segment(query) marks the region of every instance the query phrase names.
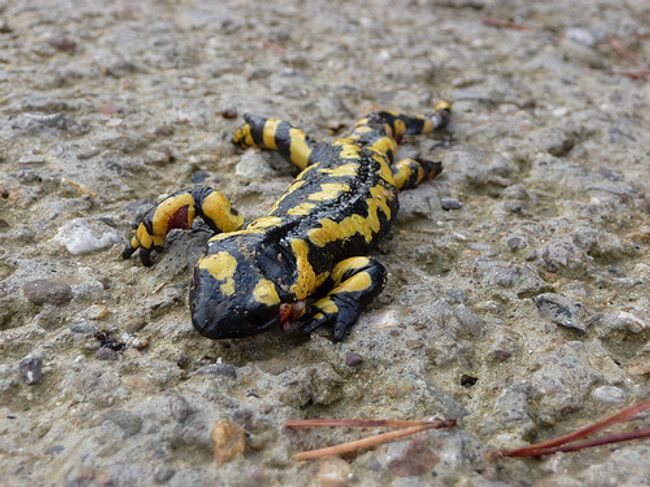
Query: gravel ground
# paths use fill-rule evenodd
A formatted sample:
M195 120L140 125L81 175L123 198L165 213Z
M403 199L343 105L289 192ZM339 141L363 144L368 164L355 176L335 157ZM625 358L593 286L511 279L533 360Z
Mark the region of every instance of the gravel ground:
M365 1L191 1L96 2L68 0L5 2L0 2L0 442L0 486L262 485L387 486L637 486L650 484L650 443L640 442L537 460L485 460L490 449L520 445L569 431L650 395L650 185L649 181L650 84L624 74L642 71L650 62L650 6L646 0L591 0L535 2L520 0ZM178 234L151 270L119 256L133 217L159 195L201 182L227 192L247 216L261 216L292 179L292 169L275 155L236 151L227 140L245 112L285 117L321 139L331 139L367 110L381 106L412 112L428 111L440 96L454 100L450 148L434 147L435 138L406 140L401 153L441 159L446 167L441 179L403 195L399 222L377 252L390 271L388 286L343 343L333 345L324 331L308 339L282 336L279 330L248 339L214 342L199 336L190 325L187 298L191 270L209 235L203 230ZM333 417L425 418L435 415L460 418L458 429L432 432L341 459L307 463L291 460L295 452L356 437L346 431L290 432L280 426L286 418ZM516 25L486 25L485 18L513 19ZM216 463L211 431L220 446Z

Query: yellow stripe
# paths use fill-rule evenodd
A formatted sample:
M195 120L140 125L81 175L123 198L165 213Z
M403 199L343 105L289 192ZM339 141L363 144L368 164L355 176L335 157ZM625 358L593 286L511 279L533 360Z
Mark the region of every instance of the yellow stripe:
M261 279L256 285L253 291L253 295L256 301L260 302L264 304L272 306L280 303L280 299L277 292L275 285L271 281L267 279Z
M263 130L263 143L266 148L272 150L276 150L277 146L275 141L275 137L278 124L282 121L275 118L269 118L265 123Z
M290 160L301 169L303 169L307 166L309 157L311 153L311 149L306 142L306 138L304 132L296 128L292 128L289 130L290 142Z

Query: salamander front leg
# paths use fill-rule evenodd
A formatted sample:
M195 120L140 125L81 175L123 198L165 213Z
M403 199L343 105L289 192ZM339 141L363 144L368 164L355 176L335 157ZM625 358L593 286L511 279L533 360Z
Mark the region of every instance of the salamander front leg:
M324 297L316 301L310 308L308 318L303 318L301 332L308 334L320 327L327 325L333 326L332 338L334 342L341 341L345 336L347 331L354 325L364 308L380 293L384 286L386 271L382 264L370 257L352 257L342 261L335 266L324 286L331 286L329 293Z
M122 253L123 258L127 259L137 251L144 266L152 266L151 251L161 251L164 246L167 234L173 229L191 229L195 216L199 216L216 232L230 232L238 229L244 224L244 218L232 206L228 198L221 193L209 187L197 187L177 192L163 199L147 211L136 218L132 225L134 231L132 236Z

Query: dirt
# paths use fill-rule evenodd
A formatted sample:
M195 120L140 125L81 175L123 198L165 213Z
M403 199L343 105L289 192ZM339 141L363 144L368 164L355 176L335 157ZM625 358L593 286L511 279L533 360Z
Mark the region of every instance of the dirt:
M650 63L650 6L643 0L551 2L468 0L390 1L156 1L111 3L56 0L0 3L0 486L293 485L631 486L650 485L650 443L639 442L534 460L491 460L488 452L561 435L650 395L650 184L650 80L644 77ZM153 269L119 258L134 216L163 195L194 184L208 184L229 195L247 218L263 215L291 181L295 171L275 154L236 150L228 140L246 112L286 118L319 140L330 140L349 129L365 112L382 107L413 113L427 112L441 97L453 101L448 148L438 143L444 136L405 139L399 157L418 155L443 162L445 172L435 181L402 194L399 221L375 254L390 271L387 287L342 344L332 344L327 329L305 338L274 331L244 340L211 341L198 335L191 326L187 302L191 270L210 235L204 227L174 234ZM285 419L338 417L420 419L435 416L459 419L459 426L321 463L294 461L292 454L370 433L333 430L289 432L282 425ZM218 421L245 435L245 447L219 454L228 461L218 465L210 432Z

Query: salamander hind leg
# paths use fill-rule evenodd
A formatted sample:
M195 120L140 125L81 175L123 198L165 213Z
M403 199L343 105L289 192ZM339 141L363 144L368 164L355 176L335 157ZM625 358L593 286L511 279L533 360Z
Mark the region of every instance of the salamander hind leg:
M420 158L413 159L409 158L398 161L391 167L396 187L400 190L416 188L421 182L433 179L442 172L442 163Z
M266 118L248 114L244 115L245 122L233 135L232 142L242 148L257 147L267 150L276 150L286 159L302 170L312 162L310 159L313 151L318 145L303 131L293 126L289 122L275 118Z
M364 308L380 293L384 286L386 271L382 264L370 257L352 257L342 261L335 266L328 280L324 285L330 285L331 289L328 294L315 302L311 307L306 318L303 317L301 331L308 334L323 326L332 326L332 337L334 342L341 341L345 336L347 331L354 325Z
M221 193L209 187L197 187L177 192L164 198L148 210L136 218L132 225L134 230L129 242L125 247L122 253L123 258L128 259L137 251L144 266L152 266L151 251L161 251L164 246L167 234L173 229L191 229L195 216L200 216L216 232L230 232L238 229L244 224L244 218L232 206L228 198Z

